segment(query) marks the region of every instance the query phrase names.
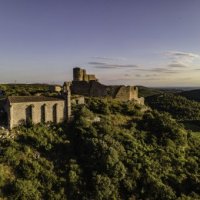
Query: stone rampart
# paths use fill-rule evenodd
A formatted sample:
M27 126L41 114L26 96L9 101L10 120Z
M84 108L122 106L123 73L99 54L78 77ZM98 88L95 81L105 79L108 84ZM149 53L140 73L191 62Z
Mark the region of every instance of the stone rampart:
M110 86L104 85L96 81L92 81L88 82L84 81L73 81L71 86L72 94L76 94L80 95L96 97L111 97L117 99L121 101L135 100L141 103L143 101L138 99L138 91L137 87L131 86Z

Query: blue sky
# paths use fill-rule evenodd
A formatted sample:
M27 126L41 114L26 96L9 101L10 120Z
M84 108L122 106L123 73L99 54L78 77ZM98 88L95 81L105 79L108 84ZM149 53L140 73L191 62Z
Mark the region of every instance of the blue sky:
M0 82L4 83L9 82L22 82L29 83L33 82L50 83L61 83L64 81L72 79L72 68L78 66L86 68L89 73L95 73L102 83L111 84L115 84L155 86L200 86L200 11L200 0L194 0L82 0L0 0Z

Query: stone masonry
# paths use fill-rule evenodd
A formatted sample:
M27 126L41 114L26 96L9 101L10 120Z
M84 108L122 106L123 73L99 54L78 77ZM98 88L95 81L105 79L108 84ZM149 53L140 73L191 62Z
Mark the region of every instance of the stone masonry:
M51 122L58 123L63 122L66 118L66 107L65 100L56 98L36 96L23 97L21 96L15 97L11 96L13 97L8 97L6 105L6 109L8 117L8 127L11 131L12 128L17 126L21 124L26 124L30 122L35 123L33 124Z
M144 98L138 98L138 88L134 86L125 86L121 85L113 86L109 86L99 83L95 75L87 74L85 69L77 68L73 68L73 82L65 82L62 89L63 93L63 98L57 98L41 96L11 96L7 98L7 101L4 107L7 113L8 119L8 124L9 130L21 124L34 123L34 124L41 123L51 122L58 123L65 121L70 121L71 117L71 91L73 95L78 95L73 100L75 104L80 104L84 103L84 96L101 97L109 97L117 99L121 101L134 101L140 104L144 104Z
M93 74L91 79L85 79L84 77L87 73L86 74L86 70L79 68L74 68L73 70L73 74L74 80L73 78L71 89L73 94L88 96L95 97L109 97L120 100L121 101L126 101L133 100L140 104L144 104L144 98L139 98L138 95L138 88L134 86L122 86L124 85L110 86L104 85L98 82L97 78Z
M76 81L88 81L86 82L91 81L97 81L96 77L94 76L96 75L91 74L87 74L85 69L82 69L77 67L73 69L73 80Z

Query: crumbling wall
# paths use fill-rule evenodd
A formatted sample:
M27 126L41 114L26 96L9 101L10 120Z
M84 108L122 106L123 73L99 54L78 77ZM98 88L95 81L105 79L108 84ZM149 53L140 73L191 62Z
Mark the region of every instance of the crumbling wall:
M74 105L80 105L85 104L85 100L84 96L74 95L73 97L72 95L71 103Z
M144 105L145 101L144 97L141 97L137 99L137 102L142 105Z
M107 86L102 84L98 82L91 82L90 92L90 96L103 97L114 97L117 90L118 90L119 86Z
M139 98L138 97L138 87L133 86L129 86L131 87L130 90L130 100L135 99Z
M72 94L76 94L80 95L89 96L90 92L90 83L85 81L73 81L71 86L71 90Z
M55 122L53 118L53 109L55 105L56 107L56 123L63 122L65 119L65 112L66 112L65 108L65 104L64 100L62 101L56 101L36 102L32 102L18 103L8 104L7 102L7 108L6 108L8 115L8 120L9 128L11 129L14 127L18 126L18 125L26 123L27 119L27 115L26 110L30 105L32 108L31 121L35 124L40 123L41 121L42 116L41 115L41 110L42 106L45 106L45 121L43 122L50 122L48 121Z
M58 85L51 85L49 88L50 91L53 92L61 92L62 88L62 86Z
M102 84L98 82L95 76L96 75L88 75L84 69L78 68L74 68L74 81L72 82L71 91L72 89L72 94L76 94L80 95L98 97L110 97L115 98L122 101L134 100L139 102L140 103L144 102L144 99L139 99L138 96L138 88L133 86L107 86Z
M129 86L121 86L118 91L115 97L117 99L122 100L120 101L125 101L134 99L138 99L138 91L137 87Z
M88 74L87 76L87 80L90 81L96 81L97 79L95 75L93 74Z
M130 100L130 87L121 86L118 91L115 97L117 99L124 101Z
M71 88L72 94L84 95L85 96L102 97L112 97L114 98L116 93L118 90L120 86L107 86L100 83L96 81L89 81L91 82L82 81L76 82L78 81L73 81L72 84Z

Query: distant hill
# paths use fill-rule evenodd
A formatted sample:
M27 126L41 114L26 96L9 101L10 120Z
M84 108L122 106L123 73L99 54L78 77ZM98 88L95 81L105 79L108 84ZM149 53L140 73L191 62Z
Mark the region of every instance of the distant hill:
M200 89L196 89L198 90L185 91L180 93L180 95L186 97L188 99L200 102Z
M165 94L151 96L146 98L145 101L152 109L155 109L159 111L162 111L170 113L173 117L180 121L185 120L200 120L200 103L190 100L182 96L176 94L170 93L163 93Z
M139 97L144 97L153 96L154 95L164 93L158 88L159 89L155 88L150 88L142 86L137 86L139 90Z
M172 88L164 87L157 88L155 87L151 87L137 86L139 90L139 97L148 97L156 95L168 93L169 94L179 93L183 91L184 91L184 90L180 88L170 87Z

